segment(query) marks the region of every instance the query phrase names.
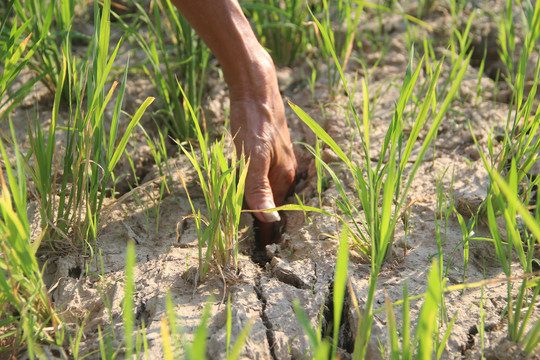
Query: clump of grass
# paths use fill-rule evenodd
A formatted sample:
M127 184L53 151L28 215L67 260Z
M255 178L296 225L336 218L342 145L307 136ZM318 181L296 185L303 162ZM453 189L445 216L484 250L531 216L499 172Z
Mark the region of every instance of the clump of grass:
M68 56L63 58L58 90L54 99L51 123L48 132L43 132L38 118L34 118L34 127L28 131L32 150L27 157L34 162L27 167L37 188L37 194L41 203L40 209L43 228L48 232L52 230L53 236L66 238L67 233L73 234L78 243L90 244L96 238L101 209L106 195L109 182L114 179L114 169L123 153L131 134L147 108L152 103L153 98L146 99L133 116L127 125L122 135L120 131L121 113L127 81L128 66L126 65L109 127L105 125L104 116L106 109L118 85L115 81L107 93L105 89L112 66L118 52L121 42L117 44L113 52L109 54L110 22L110 1L105 1L100 13L97 1L94 6L95 22L95 33L91 44L93 56L82 63L82 72L88 76L71 84L75 76L68 76L69 72L74 70L69 66ZM69 101L70 116L67 126L63 127L58 123L62 92L62 87L67 78L67 88L73 87L74 104ZM60 130L65 131L66 141L65 149L62 153L57 149L56 139Z
M147 41L141 34L133 30L134 26L124 26L125 30L135 35L139 44L146 54L148 58L149 65L144 64L143 69L152 81L162 103L159 110L155 113L156 121L164 121L168 130L168 134L174 138L182 141L196 136L196 132L191 115L186 106L186 102L190 103L197 120L200 116L210 51L198 37L185 18L180 15L170 0L158 0L153 2L152 8L147 11L137 1L133 2L139 12L140 18L149 28L150 37ZM182 84L184 92L179 91L178 80ZM165 29L171 36L169 40L165 35ZM173 44L168 44L168 40Z
M249 163L242 153L239 157L234 148L228 153L226 151L225 136L208 147L208 134L203 134L190 104L186 103L192 115L200 151L199 157L190 143L189 149L181 144L181 148L196 170L205 199L207 215L201 214L200 209L195 209L188 192L188 197L192 210L192 214L197 228L199 257L199 274L202 281L214 259L217 266L222 267L230 265L235 266L238 258L239 225L244 193L245 182ZM206 245L206 253L203 257L203 249ZM181 177L184 187L187 191L183 178ZM206 227L203 231L203 223Z
M294 111L314 132L342 161L354 180L354 188L358 202L352 201L340 179L328 165L324 167L333 179L339 194L336 204L345 217L351 222L354 229L353 237L360 250L370 257L372 268L365 314L359 326L362 340L358 343L360 356L364 356L369 340L373 316L372 307L379 272L393 241L393 232L407 198L407 193L429 147L437 132L438 128L456 93L463 78L470 59L463 48L458 58L453 61L451 84L440 105L435 91L441 69L441 62L436 68L431 70L426 93L414 120L409 136L406 140L403 129L405 121L405 108L411 99L416 82L422 66L422 61L413 73L412 66L412 52L392 121L384 140L377 163L373 164L370 146L369 94L366 82L362 79L362 86L364 99L362 118L357 114L340 62L336 53L328 26L324 26L315 18L322 37L332 56L349 99L348 108L353 117L355 125L360 137L360 145L364 154L365 164L358 164L352 161L332 138L311 118L300 108L291 104ZM429 116L433 110L433 122L421 145L416 159L405 178L405 168L408 163L415 143Z
M39 348L38 342L56 343L58 334L61 343L61 322L53 307L42 279L41 273L35 255L41 239L32 242L30 236L30 229L27 214L27 197L26 178L24 172L23 160L18 150L13 127L11 126L13 145L16 151L16 164L14 172L1 139L0 140L0 151L7 175L7 181L4 176L0 170L0 244L2 255L0 259L0 327L8 330L0 334L0 338L9 343L12 338L15 347L25 344L30 358L34 357Z
M38 78L52 93L63 91L63 98L67 101L70 93L68 87L64 85L65 78L62 74L63 56L71 56L71 44L72 36L85 37L81 34L75 34L71 28L74 17L74 11L76 0L59 1L33 0L26 1L14 0L13 5L18 17L24 22L28 23L28 32L32 34L31 44L37 48L35 54L28 62L29 68L38 74ZM78 76L71 73L67 76Z
M492 151L492 143L489 144L491 161L495 164L496 170L501 174L505 174L513 158L517 167L517 181L521 184L538 158L537 154L540 150L540 139L536 137L540 124L540 109L537 105L535 110L535 99L539 85L540 69L539 57L537 59L533 74L531 88L529 93L524 92L529 63L540 34L540 4L536 3L533 8L529 2L523 9L524 24L523 29L523 46L520 54L516 54L515 43L515 31L512 19L512 2L508 1L506 13L503 17L503 25L499 33L501 50L500 54L507 68L507 80L512 90L512 98L508 115L501 151L496 155ZM517 67L513 66L515 56L517 60Z
M533 263L539 260L534 258L534 250L540 238L540 212L538 208L538 196L533 197L533 190L540 182L540 177L531 175L531 168L539 161L540 141L538 137L540 106L535 104L540 66L538 59L534 70L533 84L529 93L525 94L525 85L527 69L535 44L540 34L540 6L528 4L522 9L524 22L524 40L521 53L517 55L516 37L513 19L513 3L508 2L499 33L500 55L507 68L506 80L512 90L512 97L500 151L495 153L495 146L492 139L488 138L487 155L477 143L481 157L490 179L487 196L479 215L487 217L497 258L505 275L510 279L512 275L512 262L517 258L525 274L531 274L533 270ZM522 344L525 352L530 355L537 346L540 332L540 322L530 325L533 308L540 291L539 281L523 279L515 294L515 285L509 280L507 284L507 309L504 314L508 319L508 334L511 339ZM504 219L506 234L502 235L497 223L498 216ZM526 334L528 327L530 331Z
M387 294L386 295L385 308L388 325L388 332L390 347L390 359L396 360L401 359L405 360L412 359L416 352L416 359L439 359L441 358L455 320L455 316L447 328L441 340L439 340L437 315L443 307L444 291L444 286L445 282L441 280L440 265L433 261L428 277L427 291L421 296L424 300L416 326L416 330L414 334L413 343L410 342L411 337L410 320L410 301L406 282L403 290L402 313L402 327L400 332L398 329L393 306ZM398 331L401 335L402 340L400 345L398 339Z
M492 235L497 257L505 275L511 280L512 274L511 265L516 254L525 274L531 274L534 257L534 250L540 238L540 211L536 205L534 215L529 212L528 205L521 202L518 195L518 173L516 165L513 160L507 177L508 182L499 174L495 168L489 165L484 153L480 153L490 177L491 183L490 191L486 203L486 208L489 227ZM525 277L520 284L516 298L512 293L513 285L511 281L507 281L507 297L508 307L505 314L508 318L508 327L509 337L516 342L522 342L526 353L530 354L538 346L538 337L540 333L540 320L533 326L528 335L525 334L540 291L540 282L530 281ZM496 217L501 211L505 221L507 234L504 242L497 224ZM540 182L540 175L535 180L536 187ZM518 219L522 219L524 225L520 225ZM540 196L537 195L536 201L540 200Z
M331 95L335 94L341 74L346 68L350 58L360 17L365 5L364 1L355 2L340 0L335 3L325 0L323 0L321 13L320 17L310 10L313 19L316 25L316 35L321 55L328 67L328 88ZM340 33L336 33L333 28L334 23L341 24L346 24L344 30ZM334 15L337 19L331 19Z
M4 120L19 104L25 96L29 93L35 82L43 78L45 74L33 79L20 87L17 91L10 93L10 86L35 53L38 43L29 44L33 35L24 35L30 26L30 20L23 21L20 25L18 16L15 14L10 22L10 18L13 8L13 2L9 2L0 24L0 59L2 59L2 70L0 74L0 121ZM11 30L7 29L11 24Z
M248 17L252 22L256 34L262 45L268 49L275 62L280 65L292 65L296 63L305 56L306 52L310 52L310 32L312 29L308 22L310 17L307 2L299 0L271 0L266 2L248 1L241 2L242 7L246 12Z
M530 355L537 346L540 332L540 322L530 325L533 308L540 291L539 279L529 280L524 278L516 290L512 279L512 262L517 258L525 274L531 274L533 270L533 263L539 260L534 258L534 250L540 238L540 212L537 205L539 198L533 196L533 190L540 182L540 177L531 175L531 169L539 159L540 141L538 137L540 106L535 104L540 66L538 58L534 70L533 83L529 93L525 94L525 83L528 64L537 40L540 35L540 6L527 3L522 9L524 22L524 39L520 54L517 53L516 38L516 31L513 19L513 4L509 1L502 17L499 35L500 55L506 66L506 80L512 90L512 96L500 152L496 153L492 137L488 138L487 153L477 144L484 166L488 172L490 180L487 196L478 215L487 218L497 258L507 279L507 308L504 314L508 320L508 334L511 339L522 344L525 352ZM506 234L502 234L497 224L497 217L502 217L505 224ZM528 327L530 331L526 334Z

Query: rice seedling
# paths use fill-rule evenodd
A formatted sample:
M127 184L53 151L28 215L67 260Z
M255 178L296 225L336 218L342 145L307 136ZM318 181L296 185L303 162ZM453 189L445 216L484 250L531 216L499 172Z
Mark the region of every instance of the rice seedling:
M321 360L329 359L332 351L332 346L327 339L323 339L321 335L322 331L320 327L316 330L312 327L308 318L304 311L303 311L298 299L295 299L293 304L295 313L299 322L307 336L310 342L312 355L312 359Z
M364 1L361 1L354 5L349 1L340 0L336 3L332 3L326 0L323 0L320 20L317 19L318 16L310 9L311 15L316 25L316 35L322 58L324 59L328 68L328 89L331 95L335 94L336 86L339 86L339 80L342 73L346 68L351 55L353 45L360 16L364 8ZM332 14L334 16L334 8L330 5L336 5L335 11L336 23L341 24L345 23L346 27L341 36L337 36L333 28Z
M19 24L18 16L15 14L10 22L10 17L13 10L13 0L8 4L0 24L0 57L2 59L2 70L0 74L0 121L6 119L6 116L12 112L29 92L35 83L46 75L44 74L40 75L22 86L17 90L11 93L11 85L22 70L28 63L34 54L38 44L29 44L33 34L25 36L24 34L30 25L30 19ZM11 24L11 30L7 29Z
M477 83L475 100L475 104L478 104L478 101L482 92L481 82L482 76L483 76L486 62L487 52L487 47L484 47L484 54L481 61L480 65L478 69L478 78Z
M323 166L321 163L321 142L317 137L315 147L315 158L316 156L315 162L317 177L317 191L319 199L319 205L322 209L322 195L324 190L328 185L328 180L324 171Z
M448 167L436 178L437 200L437 204L435 214L435 231L438 251L437 255L439 268L440 282L442 283L446 281L446 276L447 274L444 269L444 259L443 244L447 245L447 233L448 221L454 210L454 197L453 199L452 189L449 194L444 190L443 179L448 171ZM447 320L447 315L445 303L444 294L440 294L444 297L441 299L440 314L439 318L442 322ZM441 233L441 227L439 223L439 217L443 223L444 242ZM450 186L453 190L454 177L453 171Z
M125 358L131 358L134 350L133 334L134 328L134 313L133 309L134 305L133 303L134 293L134 269L136 261L135 254L135 248L133 242L129 241L127 245L125 273L124 298L122 312L123 317L125 352Z
M28 62L28 67L38 74L38 78L53 94L58 90L62 92L64 100L69 100L70 90L63 82L67 79L62 74L63 56L71 56L71 43L72 37L87 38L82 34L73 32L71 28L73 19L76 0L68 0L59 2L42 0L36 0L24 1L16 0L12 2L18 17L29 24L28 32L32 34L31 41L32 47L37 47L34 55ZM76 76L76 73L69 73L68 76Z
M290 66L294 64L304 57L306 52L312 50L309 47L312 28L308 21L310 17L308 7L308 2L297 0L271 0L263 2L249 1L250 0L241 2L242 7L249 19L251 19L255 32L260 40L261 44L268 49L274 60L277 64Z
M512 1L507 1L506 6L506 11L501 14L500 22L501 26L498 33L498 42L500 49L500 56L506 68L506 75L507 81L511 83L511 79L513 78L514 70L514 60L516 48L516 38L515 27L513 19L513 5Z
M313 102L315 102L315 86L317 79L317 69L314 63L310 59L306 59L309 64L311 69L311 74L308 78L308 82L311 94L312 103Z
M0 337L4 341L13 343L15 348L25 344L29 356L33 359L39 351L38 341L53 344L57 342L57 337L61 337L61 321L54 309L42 279L41 272L36 259L35 253L41 240L31 241L29 224L27 216L27 191L22 156L16 151L15 170L11 165L2 141L0 138L0 153L5 166L7 180L0 171L0 245L2 249L0 260L0 327L7 329ZM13 142L13 146L18 149L13 127L10 123Z
M459 49L468 48L470 44L470 40L468 36L475 14L474 10L470 16L466 26L462 33L458 30L461 25L464 9L466 5L466 1L454 0L447 0L446 2L450 11L452 22L450 38L450 50L453 58L459 53Z
M208 321L210 317L211 304L214 298L209 298L200 319L200 324L195 331L193 340L189 342L183 336L182 331L178 329L177 321L173 303L169 293L166 300L166 310L167 316L162 318L161 325L161 335L164 359L176 359L180 358L188 360L203 359L207 359L206 355L208 326ZM229 347L229 342L227 343L226 352L226 360L238 360L242 354L242 350L252 326L250 321L238 335L232 347ZM230 331L227 335L230 341ZM230 303L228 303L228 309L230 309ZM230 321L229 315L226 321Z
M205 81L210 53L205 44L201 41L185 19L179 14L170 0L160 0L152 3L152 8L148 11L144 9L142 5L135 1L132 3L138 8L140 19L147 25L151 35L148 41L135 31L133 26L124 26L125 31L136 36L137 41L148 57L149 66L143 65L143 69L152 81L162 105L155 115L157 120L164 120L170 136L182 141L196 136L196 131L193 125L193 120L184 103L190 102L196 120L200 117ZM167 44L165 30L171 35L170 39L172 45ZM179 80L184 89L181 93L178 84Z
M349 246L348 242L349 238L349 234L347 228L343 227L342 232L340 236L340 240L334 276L333 293L333 318L334 320L332 336L332 358L336 358L337 353L341 318L344 304L345 304L345 294L347 282L347 278L349 259Z
M470 250L470 245L472 241L477 240L475 236L475 231L478 215L473 213L468 222L466 222L462 214L461 214L454 208L454 213L458 220L460 227L462 235L462 242L457 246L462 246L463 252L463 268L462 266L463 274L463 281L465 282L467 275L467 270L469 262ZM454 251L458 248L456 247Z
M512 275L512 262L516 255L525 274L531 274L535 247L540 238L540 212L537 206L533 206L534 216L528 209L530 195L525 197L525 205L520 199L519 191L520 177L516 158L512 157L508 173L503 178L495 164L490 164L486 155L477 144L482 160L490 178L490 186L485 208L487 215L489 228L492 236L497 257L505 275L510 279ZM538 344L538 340L531 344L531 333L538 336L538 323L533 326L529 335L525 334L537 298L540 293L540 283L536 280L530 281L524 278L519 286L517 295L513 295L513 283L509 280L507 284L507 304L506 315L508 319L508 332L511 339L517 342L522 342L527 353L530 354ZM506 231L505 242L498 227L496 217L500 215L504 217ZM540 180L538 176L532 183L537 184ZM490 144L488 148L491 156L493 151ZM524 144L517 144L518 149Z
M208 147L208 134L203 134L191 105L186 102L193 120L201 155L197 155L192 145L189 145L189 149L180 144L182 150L196 170L205 199L207 215L201 214L200 209L195 208L188 193L188 199L192 209L192 216L195 220L198 238L199 264L199 274L202 281L214 259L219 268L230 265L236 266L238 255L238 245L239 237L238 230L242 208L245 183L249 163L242 153L239 158L234 147L228 154L226 150L225 136ZM184 187L188 191L183 178L180 174ZM203 249L206 245L206 253L203 257ZM205 229L202 228L203 224L207 225Z
M249 321L248 323L242 330L235 341L231 348L232 324L232 315L230 299L230 295L229 295L227 303L226 338L226 360L234 360L240 358L241 353L244 345L248 338L250 332L253 325L253 321Z
M443 183L443 180L446 175L448 171L447 167L438 177L436 181L437 195L437 203L435 221L438 245L441 251L442 245L440 233L439 216L443 222L444 244L447 245L447 234L448 222L452 213L454 209L454 203L453 186L455 178L455 174L453 170L451 180L449 186L449 191L445 191ZM439 263L442 264L441 260Z
M533 51L540 36L540 5L528 3L521 8L524 28L524 38L521 53L517 54L514 24L512 20L514 16L512 2L508 0L506 11L501 20L503 25L499 32L499 44L501 48L500 55L507 68L506 80L512 90L512 96L501 150L496 156L493 152L493 142L488 143L491 162L496 165L496 171L501 174L507 174L510 163L515 160L517 175L517 182L521 185L526 178L530 170L537 160L540 149L540 139L536 136L539 126L540 108L536 107L535 112L535 99L539 82L540 66L539 58L535 59L536 65L533 71L532 82L529 93L525 93L527 73Z
M370 336L372 320L372 305L379 272L393 241L393 230L406 201L408 190L428 148L436 134L438 127L451 103L464 75L470 59L463 48L454 65L451 74L452 83L434 117L430 130L421 145L419 154L405 178L404 170L419 134L427 119L431 108L436 109L438 104L435 90L441 69L440 62L429 81L429 86L408 138L404 144L403 126L405 106L410 100L423 62L412 72L412 53L403 83L401 94L395 107L395 111L376 164L371 164L370 145L370 125L368 101L368 89L364 80L362 83L364 102L362 119L358 116L350 94L344 74L334 48L330 30L314 18L327 48L331 53L349 99L349 108L361 140L360 146L364 153L365 164L360 165L351 161L332 138L311 118L301 109L293 104L291 106L295 112L314 132L342 161L354 180L354 188L360 206L352 202L338 176L327 165L325 168L332 178L340 195L335 201L344 216L352 223L355 230L353 234L355 241L371 260L372 269L365 313L360 325L360 337L358 359L364 356ZM382 198L382 206L378 205Z
M384 142L381 155L375 169L370 164L368 108L364 107L363 122L360 121L353 106L351 106L357 128L363 130L362 141L362 147L366 155L366 164L362 166L353 163L333 140L319 125L297 106L291 104L292 108L305 123L339 156L353 176L355 180L356 189L366 220L356 220L357 216L354 214L360 207L353 206L336 174L327 166L324 166L333 179L340 193L340 199L336 199L340 210L352 221L357 232L354 236L358 244L370 244L372 249L372 257L382 263L388 249L391 232L387 230L393 226L386 227L381 224L393 225L397 220L397 215L401 210L405 200L407 190L421 161L417 159L409 177L404 192L400 191L402 174L411 152L415 141L427 117L428 111L432 101L433 91L438 75L431 81L430 90L412 130L408 141L398 162L396 151L402 149L402 129L401 125L403 110L407 101L411 95L414 83L418 75L420 65L413 74L409 65L402 93L391 126ZM440 123L443 114L457 88L457 84L463 75L462 70L460 76L445 100L441 111L436 115L435 124ZM421 154L424 154L436 131L435 126L423 144ZM391 200L394 195L399 205L391 217ZM383 196L383 208L379 214L379 195ZM364 97L367 98L367 89L364 82ZM386 156L390 157L388 163L384 164ZM364 180L363 171L368 172ZM386 177L387 181L382 183Z
M139 125L139 128L143 133L146 139L147 143L150 148L155 163L158 167L159 175L163 176L167 175L167 179L171 177L171 170L169 166L168 161L167 146L165 141L166 135L157 125L158 137L156 138L151 138L147 131L143 127ZM166 173L163 167L164 165L166 169ZM135 176L135 168L133 172ZM136 182L138 181L136 178Z
M96 1L94 6L95 16L95 32L92 42L92 62L84 61L82 65L83 73L89 74L87 80L73 84L76 101L72 112L67 126L61 126L58 122L62 90L58 89L55 96L51 124L47 132L42 131L39 120L35 117L34 128L28 131L32 149L27 157L34 163L32 167L29 163L27 168L35 183L41 204L42 228L64 238L67 233L74 233L74 238L90 246L89 240L95 239L101 210L109 182L114 178L114 169L123 153L132 132L147 108L152 103L153 98L146 99L133 116L122 134L120 134L120 123L123 101L126 88L128 66L124 68L123 80L117 95L109 129L105 125L104 114L118 84L114 82L109 91L105 93L105 86L121 42L117 44L113 52L109 55L110 22L110 1L105 1L101 12ZM56 147L56 137L59 130L66 132L66 146L62 154ZM70 70L67 58L64 57L58 85L62 87Z
M444 287L445 281L440 281L442 273L439 273L440 265L433 261L428 277L427 291L422 296L424 302L421 308L414 335L413 342L410 343L411 336L410 321L410 301L406 282L403 289L402 312L402 325L401 330L398 330L394 309L388 295L386 295L385 309L387 318L390 349L390 354L389 359L412 359L415 353L415 359L439 359L441 358L456 317L449 323L445 332L441 340L439 340L437 315L440 311L444 297ZM400 347L398 333L401 334L401 345Z

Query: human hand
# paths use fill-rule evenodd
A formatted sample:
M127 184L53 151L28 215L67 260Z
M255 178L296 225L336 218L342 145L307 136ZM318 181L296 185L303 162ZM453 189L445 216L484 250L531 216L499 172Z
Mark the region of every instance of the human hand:
M245 197L248 207L253 210L261 210L273 208L283 204L286 197L294 185L297 163L293 150L287 125L283 103L278 86L274 67L272 61L267 54L257 62L256 69L251 69L251 84L236 84L229 82L230 90L230 102L231 130L238 153L243 150L250 160L245 189ZM255 212L255 216L263 223L272 223L280 220L278 213L274 211L269 213Z
M284 107L279 90L273 61L258 41L237 0L172 0L175 4L219 60L228 86L231 104L231 134L236 137L234 141L238 153L243 151L250 159L245 189L245 198L248 205L253 211L273 208L282 204L293 184L297 165L291 143L284 112ZM278 212L264 213L259 212L254 214L262 223L271 223L279 220Z

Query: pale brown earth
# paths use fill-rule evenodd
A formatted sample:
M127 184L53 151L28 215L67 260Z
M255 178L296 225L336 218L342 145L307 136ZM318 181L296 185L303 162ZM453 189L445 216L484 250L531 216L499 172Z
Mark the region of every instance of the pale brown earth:
M254 324L241 357L247 359L300 359L309 357L310 345L293 311L293 300L298 300L315 328L321 318L323 331L331 324L333 276L340 227L334 219L319 214L294 212L284 213L279 242L256 251L251 215L243 215L241 255L237 269L230 269L221 274L214 270L203 283L196 281L197 243L194 223L187 217L191 210L179 178L180 172L188 182L189 192L196 205L204 209L204 201L189 161L171 144L169 191L160 199L161 179L141 132L136 132L128 148L139 170L141 187L117 200L107 200L95 250L100 249L100 255L92 258L72 247L61 253L39 252L40 260L47 263L45 274L52 298L63 318L75 330L84 323L80 353L94 352L89 358L99 358L98 328L117 337L112 346L120 346L123 335L122 320L123 283L126 245L129 240L135 241L136 259L134 305L137 326L144 322L149 347L148 358L159 359L163 357L160 330L162 318L166 316L165 299L170 294L178 321L186 338L190 339L199 323L206 303L210 303L207 352L210 359L224 359L226 336L226 298L231 295L233 341L250 320ZM485 149L488 138L504 128L509 109L491 79L483 75L480 98L475 99L478 70L470 66L457 97L440 127L433 151L428 152L409 192L410 213L407 228L399 221L391 254L380 276L374 307L384 307L385 291L393 302L402 299L405 281L411 295L422 294L426 288L426 279L431 263L438 251L435 232L436 210L436 179L441 176L445 194L453 193L456 207L466 217L480 205L486 194L488 179L467 124L471 124L481 146ZM519 346L508 339L506 322L501 315L506 304L506 282L500 281L478 288L446 293L445 308L449 319L457 315L443 359L480 359L480 302L486 314L485 353L486 359L524 359ZM378 95L372 117L372 150L375 157L390 122L408 60L405 25L401 15L384 14L385 25L389 37L387 54L372 50L367 39L361 54L370 66L382 57L381 62L367 73L352 60L347 70L348 78L368 76L370 101ZM346 120L346 99L341 94L331 97L328 92L325 66L320 67L313 95L306 80L312 70L306 65L279 69L280 84L285 98L300 106L326 129L340 145L349 145L350 133ZM455 216L450 216L443 246L444 266L448 268L447 285L504 277L491 243L477 242L471 243L471 258L464 278L461 229ZM295 191L306 205L319 206L314 159L300 143L294 148L299 159L301 178ZM206 117L215 133L220 133L228 103L224 82L214 75L209 83ZM366 300L370 267L351 243L349 278L355 296L362 307ZM339 340L343 359L351 358L358 319L348 292ZM50 117L50 95L38 87L35 93L14 113L14 121L25 122L34 103L38 104L39 113L45 127ZM381 312L375 316L367 359L379 359L388 349L385 313ZM127 104L130 113L153 91L149 79L133 78L129 80ZM443 36L450 25L449 10L438 3L425 21L434 27L431 35ZM293 141L314 144L314 134L286 107ZM493 20L482 12L472 29L478 43L492 35ZM323 209L337 212L333 198L339 195L331 182L322 197ZM376 32L379 25L367 13L360 23L364 30ZM413 328L423 301L412 301L410 315ZM39 233L35 198L28 209L34 220L33 234ZM332 163L338 158L328 149L323 152L323 159ZM489 236L489 229L481 222L476 231L479 236ZM359 85L354 99L361 114L362 94ZM20 126L20 143L28 145L25 126ZM336 164L337 171L346 184L353 180ZM353 158L362 162L359 146L353 147ZM440 84L448 77L449 66L444 64ZM540 319L540 304L536 304L532 321ZM446 48L434 46L439 55L447 52ZM148 116L142 124L151 127L152 121ZM401 319L400 307L396 307L398 324ZM513 274L522 274L516 262ZM540 358L539 351L528 358ZM426 77L422 72L419 83ZM494 59L488 65L496 66Z

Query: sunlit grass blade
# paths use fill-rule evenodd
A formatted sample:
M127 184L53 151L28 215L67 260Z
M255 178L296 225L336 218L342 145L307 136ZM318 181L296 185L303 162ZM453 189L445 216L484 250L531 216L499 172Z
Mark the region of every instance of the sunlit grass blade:
M207 323L210 316L210 307L211 301L210 299L205 307L202 315L200 320L200 324L195 331L193 340L191 344L187 346L186 351L187 359L191 360L206 359L206 353L207 327Z
M333 293L333 299L334 309L333 318L334 320L332 350L332 357L335 358L337 354L339 336L340 324L343 308L345 301L345 293L348 275L349 246L348 241L349 233L347 227L342 227L338 252L334 276Z
M13 126L11 126L12 140L15 152L15 172L12 167L3 142L0 137L0 155L5 167L7 182L4 176L4 172L0 170L0 246L3 255L0 259L0 318L16 327L16 346L20 345L19 341L28 340L27 346L31 356L33 356L33 344L40 341L53 343L54 339L44 328L44 324L51 324L56 332L61 322L53 308L41 276L41 272L35 254L35 249L31 246L30 229L26 211L27 207L26 178L24 173L23 160L17 144ZM7 303L17 311L15 316L8 314L4 319Z
M297 298L293 301L293 305L296 316L308 338L310 342L313 355L312 359L319 360L325 360L329 359L332 351L332 345L325 339L321 340L321 335L315 331L311 325L309 320L305 313L302 309Z
M422 308L419 315L417 329L415 335L415 343L418 343L417 354L416 359L430 360L433 355L433 336L435 332L437 324L436 318L441 299L441 294L443 290L443 284L440 283L440 277L438 273L439 266L433 261L428 278L428 287Z
M253 325L253 321L249 321L248 323L242 330L238 336L232 348L228 354L227 355L226 359L229 360L235 360L240 358L243 346L244 346Z
M133 242L129 241L127 245L126 258L125 273L124 298L122 311L124 328L124 339L126 350L126 358L130 358L134 349L133 335L134 327L134 306L133 302L134 290L134 269L136 260L135 257L135 247Z
M398 341L398 332L396 322L395 314L393 310L392 304L389 298L387 293L385 291L385 297L386 313L388 329L388 335L390 346L390 359L399 359L400 351Z

